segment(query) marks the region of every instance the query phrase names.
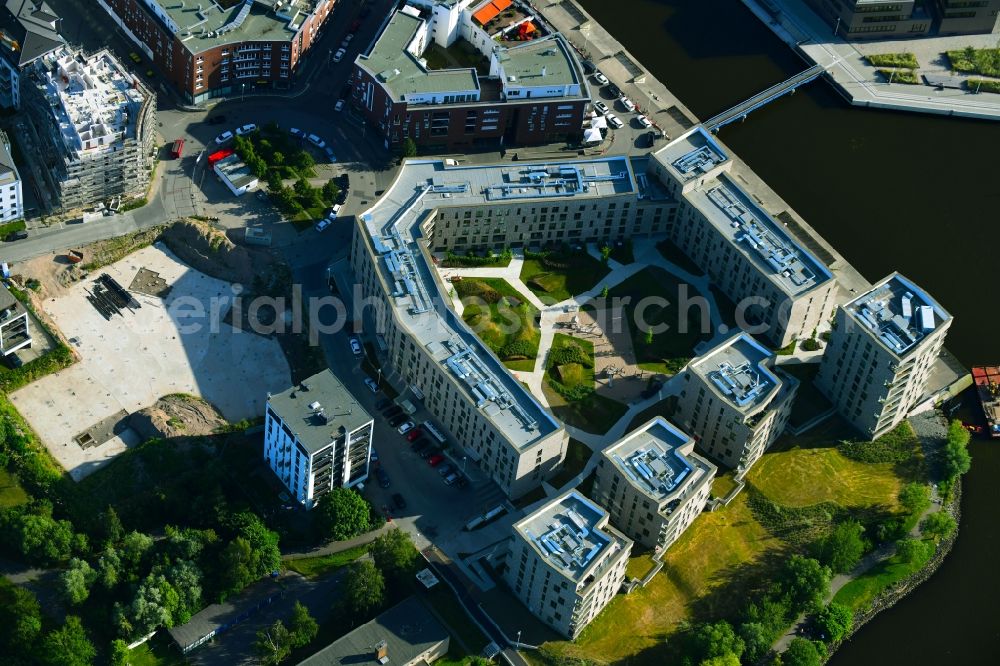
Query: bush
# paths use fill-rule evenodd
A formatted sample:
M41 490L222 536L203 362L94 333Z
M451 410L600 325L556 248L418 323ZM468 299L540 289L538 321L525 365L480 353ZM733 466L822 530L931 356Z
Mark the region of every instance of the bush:
M905 52L901 53L875 54L867 56L867 60L874 66L879 67L900 67L910 69L915 69L919 67L919 63L913 53Z
M927 535L939 539L946 538L952 534L957 528L957 524L954 518L949 514L943 511L939 511L928 516L921 522L921 532Z
M903 420L896 428L873 441L863 441L841 442L837 447L839 452L846 457L859 462L868 463L902 463L911 459L918 444L917 439L909 423Z
M528 340L516 340L503 347L498 355L502 360L516 360L529 359L534 357L536 353L536 349Z
M5 238L8 234L26 229L26 223L22 218L5 224L0 224L0 239Z
M915 85L920 83L920 80L914 71L909 69L879 69L878 72L887 82L907 84Z
M827 643L835 643L844 638L850 631L853 626L853 614L850 608L838 603L831 603L820 611L815 618L816 629L824 636Z
M817 541L814 545L814 554L819 561L830 568L836 573L847 573L857 565L865 549L865 544L862 538L863 528L857 521L849 520L837 524L829 534Z
M815 337L804 340L801 344L801 349L804 351L817 351L822 348L819 342Z
M825 649L821 649L822 645L804 638L797 637L792 640L787 649L781 656L781 663L785 666L821 666L825 653Z
M558 366L573 363L588 367L593 367L593 361L585 351L575 344L566 344L550 350L549 361L551 365Z
M972 92L983 92L1000 94L1000 81L983 79L968 79L965 81L966 89Z
M452 284L460 298L475 297L481 299L487 303L492 304L498 303L501 299L501 295L499 291L482 281L465 279Z
M968 472L971 466L971 457L966 448L971 435L958 420L952 420L949 427L944 453L944 470L946 480L951 481Z
M484 257L476 256L472 254L462 255L448 252L441 265L444 267L474 267L505 266L509 264L513 256L510 248L504 248L500 254L490 254Z
M953 69L960 72L977 73L987 76L1000 77L1000 48L986 49L976 49L971 46L961 50L946 51L946 54L950 61Z
M143 198L132 199L128 201L123 203L120 208L119 212L125 212L144 207L148 202L144 196Z

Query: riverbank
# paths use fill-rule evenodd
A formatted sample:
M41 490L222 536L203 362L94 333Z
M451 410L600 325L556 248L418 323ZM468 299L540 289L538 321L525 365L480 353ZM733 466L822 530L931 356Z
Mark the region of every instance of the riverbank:
M868 62L861 47L832 34L832 29L804 3L793 0L768 0L768 4L779 10L773 13L757 0L742 0L743 4L777 36L810 65L821 65L827 69L827 78L838 92L854 106L992 120L1000 120L1000 95L988 93L977 94L962 88L938 88L926 85L914 85L886 82L877 68ZM972 37L946 38L951 45L971 43Z

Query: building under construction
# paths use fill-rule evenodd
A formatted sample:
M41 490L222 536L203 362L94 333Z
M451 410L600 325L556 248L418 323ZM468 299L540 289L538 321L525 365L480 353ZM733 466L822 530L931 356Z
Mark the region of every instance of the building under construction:
M118 196L143 196L149 183L155 146L156 118L155 96L136 77L125 70L106 48L91 54L62 48L37 60L31 72L31 82L24 101L37 139L38 153L35 158L42 161L44 176L62 211L80 208Z

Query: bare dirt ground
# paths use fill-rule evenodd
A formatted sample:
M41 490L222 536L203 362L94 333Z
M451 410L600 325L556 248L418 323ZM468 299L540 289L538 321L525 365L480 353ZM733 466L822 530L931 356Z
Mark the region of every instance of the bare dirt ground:
M161 398L151 406L134 413L130 416L130 425L140 436L143 441L153 438L165 439L178 437L211 435L227 425L226 421L212 405L197 396L182 394L172 394Z

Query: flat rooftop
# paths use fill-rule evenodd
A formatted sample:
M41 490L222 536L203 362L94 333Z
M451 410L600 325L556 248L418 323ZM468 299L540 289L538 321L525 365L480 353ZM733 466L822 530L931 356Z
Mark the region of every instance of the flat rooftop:
M358 56L356 63L366 69L390 90L395 101L402 101L407 95L416 94L445 93L456 91L467 92L478 91L480 87L475 69L452 69L428 70L418 59L409 49L424 21L401 11L396 11L368 53Z
M674 177L683 183L703 176L717 166L729 160L729 156L707 131L698 126L668 144L655 153L655 158L673 173Z
M576 491L572 490L538 509L514 525L515 532L535 549L539 555L571 579L578 582L585 580L601 560L598 556L622 548L628 540L605 529L608 518L607 512Z
M61 140L68 152L82 154L108 152L120 145L123 140L136 137L136 121L145 98L145 88L136 86L135 77L126 71L106 48L86 58L82 53L63 48L56 52L42 57L41 61L45 66L41 76L44 92L59 129Z
M795 241L789 234L727 174L720 175L685 194L687 201L701 212L732 245L751 260L762 274L786 294L797 296L833 278L828 269Z
M195 53L229 43L248 41L290 41L297 33L305 19L312 14L319 2L315 0L252 0L238 2L227 8L215 2L191 0L143 0L148 7L173 34L179 35L186 48Z
M563 86L581 83L571 54L563 39L555 34L541 39L529 41L519 45L505 48L501 47L498 57L505 84L516 87L556 85Z
M215 166L228 181L237 189L241 188L256 179L248 166L234 153L216 162Z
M270 407L289 427L309 454L315 453L328 445L343 432L348 433L366 425L372 418L331 370L327 369L282 392L271 394L268 400Z
M855 321L868 330L891 352L898 357L904 356L922 340L951 319L951 315L917 285L898 273L893 273L865 293L848 303L845 308Z
M394 289L388 300L401 324L447 372L451 373L466 388L466 397L485 413L516 449L521 450L561 427L452 310L449 299L443 293L417 243L421 236L420 222L434 209L456 206L487 206L502 201L547 201L570 198L590 198L637 191L634 175L626 157L551 163L520 162L515 165L447 166L440 160L407 160L396 179L379 201L359 217L372 239L378 267L385 282Z
M738 410L749 413L766 402L782 382L763 364L772 354L744 332L730 338L691 362L690 369L696 373L722 397Z
M680 494L707 474L714 474L714 467L692 452L694 442L691 437L661 417L656 417L605 449L603 453L627 478L631 484L659 504Z

